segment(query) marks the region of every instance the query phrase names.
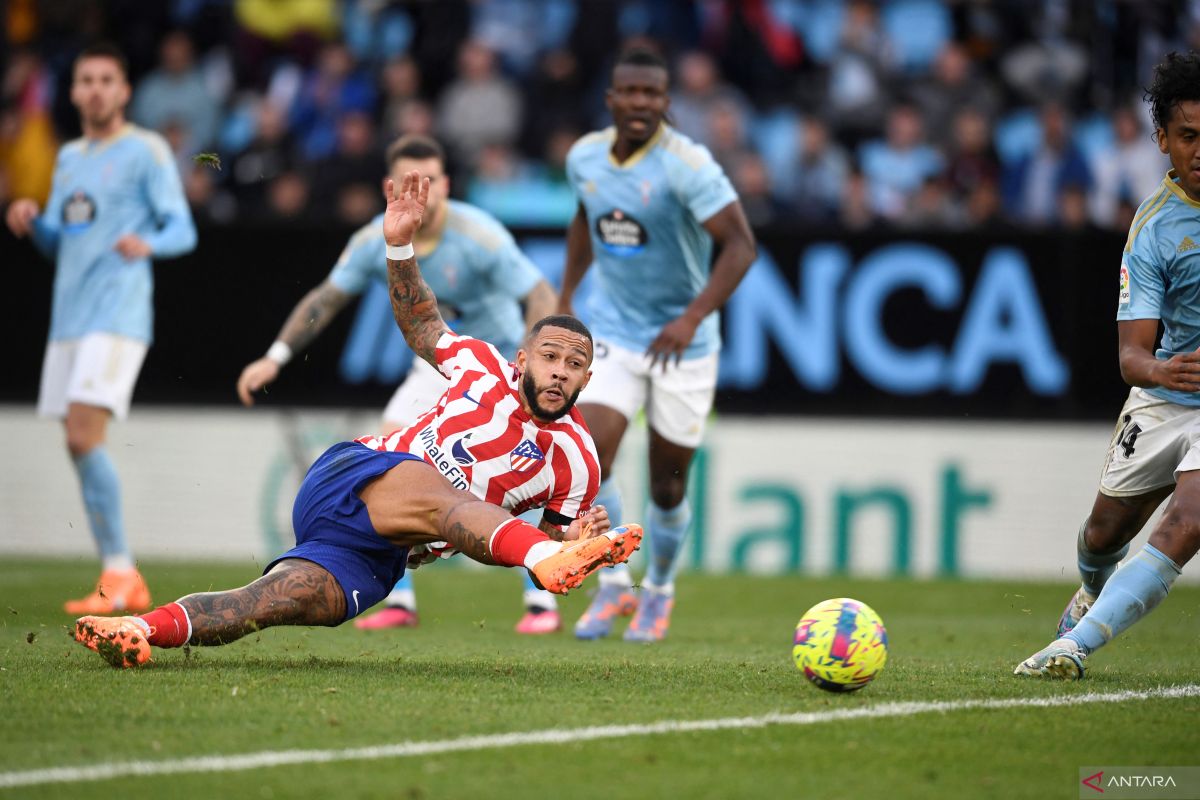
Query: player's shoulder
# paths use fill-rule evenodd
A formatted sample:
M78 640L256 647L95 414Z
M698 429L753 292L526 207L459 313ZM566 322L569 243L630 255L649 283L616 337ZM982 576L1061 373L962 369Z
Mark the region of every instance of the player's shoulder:
M567 160L573 162L590 158L597 158L606 159L616 137L616 129L614 125L603 129L586 133L575 142L568 151Z
M86 145L86 139L82 136L65 142L59 149L57 158L61 161L75 157L83 153Z
M1200 219L1200 204L1188 197L1169 174L1154 192L1143 201L1134 216L1126 243L1125 252L1145 251L1157 247L1167 251L1166 245L1172 244L1175 238L1188 238L1188 242L1184 242L1179 246L1185 246L1192 241L1190 237Z
M446 233L462 237L477 246L490 252L500 249L510 241L511 235L499 220L485 210L461 201L448 200L447 207Z
M123 131L119 135L131 147L149 157L156 166L163 166L173 162L173 156L170 146L164 137L155 131L141 127L132 123L127 123Z
M664 124L659 138L655 146L663 154L669 163L689 171L697 171L714 162L714 160L708 148L670 126Z

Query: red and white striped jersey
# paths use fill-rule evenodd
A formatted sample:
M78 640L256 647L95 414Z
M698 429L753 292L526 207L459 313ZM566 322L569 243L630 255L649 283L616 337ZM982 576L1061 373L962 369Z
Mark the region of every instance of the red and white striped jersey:
M593 505L600 481L598 458L592 438L577 407L556 421L545 423L534 420L521 406L516 366L508 362L494 346L480 340L446 331L436 345L438 368L452 383L435 406L410 426L382 436L365 436L354 440L376 450L407 452L419 456L440 471L454 486L519 515L530 508L545 508L545 519L562 529Z

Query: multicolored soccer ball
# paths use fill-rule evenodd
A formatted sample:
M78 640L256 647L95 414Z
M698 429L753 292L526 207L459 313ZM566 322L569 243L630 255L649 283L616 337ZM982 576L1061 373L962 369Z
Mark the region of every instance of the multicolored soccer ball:
M821 602L807 611L796 627L793 650L794 662L808 680L821 689L833 692L846 692L862 688L878 675L886 663L888 650L887 633L880 617L866 604L850 598L837 598Z

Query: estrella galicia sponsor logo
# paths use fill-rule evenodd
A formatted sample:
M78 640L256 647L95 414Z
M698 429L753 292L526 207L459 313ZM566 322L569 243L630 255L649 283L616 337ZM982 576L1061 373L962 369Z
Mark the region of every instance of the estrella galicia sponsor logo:
M510 466L513 471L524 472L532 468L544 460L544 454L533 441L525 439L510 453Z
M460 467L453 451L449 454L437 443L437 434L432 425L428 425L418 433L417 437L428 456L427 460L456 488L465 491L470 488L470 482L465 473Z
M1176 799L1200 797L1200 767L1145 766L1139 767L1103 767L1091 766L1080 768L1079 796L1084 799L1102 796L1107 800Z
M647 232L638 220L619 209L614 210L598 218L596 222L596 232L603 246L615 255L628 256L641 252L648 240Z
M62 223L64 228L68 230L78 230L86 227L94 221L96 214L96 205L94 200L83 191L77 190L69 196L62 206Z

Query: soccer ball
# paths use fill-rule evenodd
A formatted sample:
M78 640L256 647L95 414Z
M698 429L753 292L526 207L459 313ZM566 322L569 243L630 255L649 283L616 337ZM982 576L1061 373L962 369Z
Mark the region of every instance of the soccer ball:
M807 611L797 625L794 638L793 657L795 664L814 685L830 692L845 692L860 689L875 678L884 667L887 657L887 633L879 616L866 604L850 598L837 598L821 602Z

